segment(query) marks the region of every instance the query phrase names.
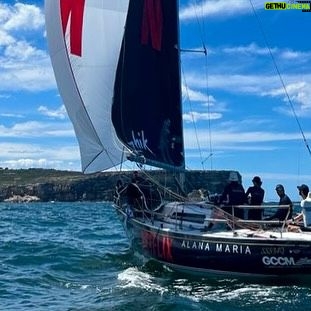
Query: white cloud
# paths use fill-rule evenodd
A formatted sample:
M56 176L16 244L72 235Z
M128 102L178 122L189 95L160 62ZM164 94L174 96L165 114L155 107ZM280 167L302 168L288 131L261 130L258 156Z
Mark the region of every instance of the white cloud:
M2 63L10 68L8 65L9 63L13 68L15 67L13 61L24 61L35 60L35 61L40 63L43 59L47 57L47 54L43 51L36 48L30 45L28 42L24 41L15 41L15 42L11 44L6 47L3 54L6 59L11 60L6 62L3 61Z
M284 113L288 115L292 115L292 110L289 102L288 97L290 98L291 102L296 104L294 108L297 116L304 117L311 117L311 104L310 100L311 96L311 75L310 78L310 82L308 79L301 81L289 83L286 86L286 90L288 98L283 87L277 88L273 88L266 92L261 93L264 96L279 97L283 98L284 103L285 102L289 104L286 107L282 106L276 108L275 110ZM292 81L294 79L290 78L288 80Z
M17 143L0 143L0 167L4 168L7 167L12 169L23 168L37 168L71 169L81 171L79 148L75 145L64 146L54 145L50 147L33 144Z
M294 60L298 60L301 62L305 62L310 60L311 58L311 50L309 53L308 51L304 52L299 51L295 51L291 49L286 49L282 51L280 51L280 55L283 59L291 61Z
M0 74L0 91L16 91L20 90L29 91L37 91L49 89L54 88L56 85L52 68L48 65L49 59L47 58L46 66L41 66L36 62L28 62L25 58L25 62L19 62L15 63L10 60L5 65L1 64L1 58L0 61L0 67L5 68L2 72ZM13 68L7 68L4 67L15 67Z
M292 141L297 140L302 140L301 133L272 132L266 131L233 131L229 130L213 130L211 134L212 136L213 146L220 148L223 150L229 147L233 149L238 150L241 146L241 144L248 144L255 145L259 143L280 142ZM187 148L197 148L196 143L192 138L197 136L201 144L201 147L209 148L209 138L205 130L197 130L195 134L194 131L189 129L184 129L185 140ZM311 139L311 133L309 132L304 134ZM242 146L244 148L249 148L249 146Z
M10 35L5 31L1 29L1 25L0 27L0 47L6 46L10 44L13 44L15 41L14 37L13 37Z
M215 102L214 98L212 97L208 97L208 95L203 93L203 92L192 89L187 86L186 87L183 83L182 88L183 97L190 99L192 101L206 101Z
M27 41L27 37L34 39L33 31L41 30L43 36L44 21L44 17L42 12L38 6L16 3L13 7L6 4L0 4L0 91L14 91L21 90L36 91L55 87L56 86L53 72L51 66L49 57L46 51L35 46L33 42Z
M255 43L253 42L248 45L244 46L227 47L223 49L224 54L225 53L232 54L243 54L262 55L269 55L270 53L268 48L264 47L260 47ZM276 53L277 49L275 48L271 48L270 50L273 54Z
M7 118L25 118L25 116L21 114L9 113L1 113L0 116ZM0 97L1 99L1 95Z
M13 6L9 6L5 4L0 4L0 23L2 24L2 28L8 31L25 29L23 30L36 29L41 28L44 24L44 17L38 6L20 3L17 3Z
M71 123L67 122L63 123L59 122L60 123L53 122L47 123L49 122L27 121L29 122L17 123L12 126L8 127L9 126L0 125L0 137L11 137L11 138L15 137L19 138L24 137L29 137L33 138L40 137L74 137L74 132Z
M201 113L193 111L192 112L184 113L183 116L183 120L187 122L196 122L200 120L213 120L220 119L222 116L222 114L214 112L212 113Z
M59 119L66 119L67 117L67 113L64 105L62 105L59 109L53 110L52 110L45 106L40 106L38 109L38 110L41 114L52 118Z
M203 17L217 17L224 18L230 16L235 16L244 14L248 14L252 13L252 8L249 1L241 0L225 0L227 1L219 0L208 0L200 2L200 5L195 5L191 4L185 7L182 7L179 15L181 20L197 19L198 16ZM265 8L262 1L256 0L258 1L252 1L254 8L261 9Z
M277 60L292 61L296 61L300 63L307 62L311 60L311 51L297 51L288 48L282 49L275 47L270 47L270 49L267 47L261 47L253 42L248 45L222 48L223 53L240 55L242 54L245 58L245 55L265 56L266 55L270 57L270 52ZM271 62L272 64L272 59Z
M249 94L262 97L279 97L282 101L281 105L285 100L287 103L287 97L279 77L276 75L269 75L259 74L255 75L251 74L240 75L234 74L221 74L217 75L209 75L209 84L210 90L216 89L220 89L230 93ZM311 74L301 75L295 74L281 76L285 84L287 92L292 101L298 105L297 114L306 117L311 117L311 115L306 112L310 112L311 106L310 98L311 96ZM201 88L205 87L201 74L192 73L191 75L188 75L187 82L190 88L192 87Z

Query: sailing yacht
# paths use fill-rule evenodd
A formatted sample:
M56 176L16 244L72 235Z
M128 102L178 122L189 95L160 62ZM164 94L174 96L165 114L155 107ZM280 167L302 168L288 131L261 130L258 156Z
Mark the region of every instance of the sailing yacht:
M82 169L86 173L106 170L116 166L128 159L142 166L146 165L163 169L173 174L183 174L185 166L182 120L178 0L71 0L45 0L46 24L50 55L59 91L74 127L80 148ZM114 207L126 231L133 249L150 258L174 269L192 272L232 275L280 276L311 274L311 232L299 230L295 232L288 230L288 218L283 221L246 220L235 216L236 208L253 208L249 206L232 206L231 212L225 212L211 197L195 201L181 200L165 201L164 193L172 194L169 188L163 192L160 183L148 181L147 185L134 184L128 183L117 190ZM130 203L127 197L129 185L138 196ZM284 206L289 212L290 206Z

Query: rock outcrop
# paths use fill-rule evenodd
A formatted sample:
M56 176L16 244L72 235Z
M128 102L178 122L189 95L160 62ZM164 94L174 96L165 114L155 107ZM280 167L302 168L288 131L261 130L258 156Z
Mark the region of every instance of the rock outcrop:
M41 199L35 196L25 195L22 196L20 195L14 195L4 200L4 202L22 203L37 202L41 201L39 200Z

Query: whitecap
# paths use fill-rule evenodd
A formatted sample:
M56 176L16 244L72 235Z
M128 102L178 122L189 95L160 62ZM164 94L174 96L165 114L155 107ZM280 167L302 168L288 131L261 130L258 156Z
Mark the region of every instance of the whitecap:
M156 291L162 294L168 290L157 283L158 282L157 278L156 278L145 272L140 271L135 267L131 267L118 274L118 279L120 283L119 287L124 288L135 288L144 289L148 291Z

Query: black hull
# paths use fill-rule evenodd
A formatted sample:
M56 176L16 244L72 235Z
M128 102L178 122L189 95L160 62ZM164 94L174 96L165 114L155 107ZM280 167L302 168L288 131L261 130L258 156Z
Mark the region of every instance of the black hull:
M262 237L235 237L232 231L226 238L211 234L188 234L172 230L163 229L144 222L140 219L128 218L123 211L117 210L121 218L131 243L132 248L147 257L160 262L176 270L180 270L195 273L211 274L210 273L230 275L271 276L311 275L311 241L295 240L290 240L270 237L268 240Z

